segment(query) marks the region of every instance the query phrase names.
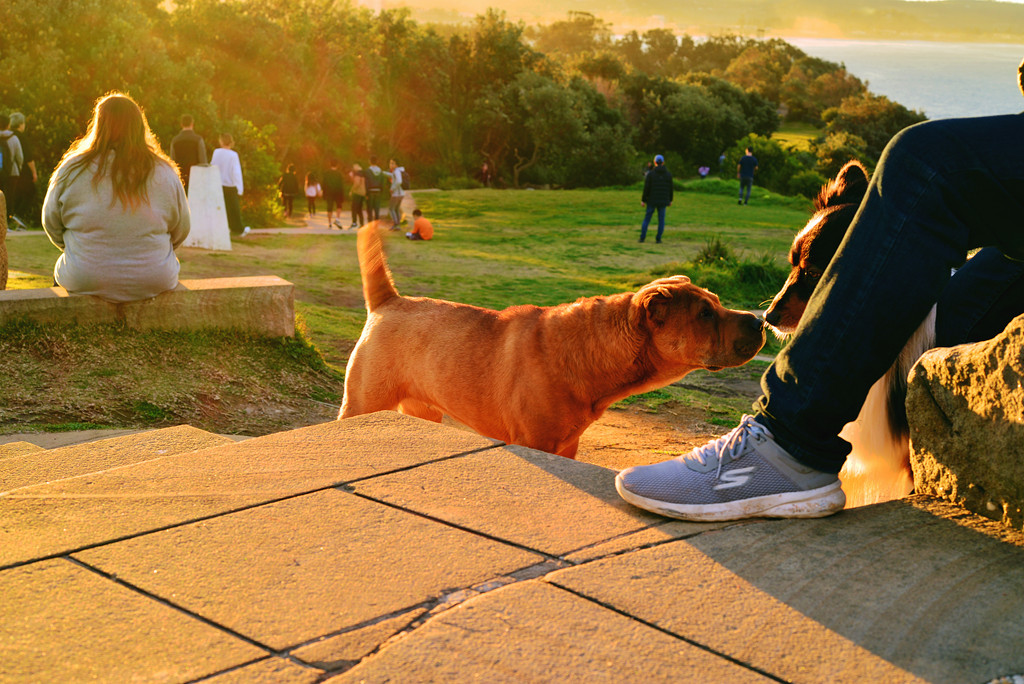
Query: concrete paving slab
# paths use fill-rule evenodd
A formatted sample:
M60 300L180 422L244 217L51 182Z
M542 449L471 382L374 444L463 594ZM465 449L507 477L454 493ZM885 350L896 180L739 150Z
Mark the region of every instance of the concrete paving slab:
M922 681L778 600L697 550L688 540L674 542L550 574L549 581L712 650L786 681L799 682L913 682Z
M463 588L543 561L535 554L337 490L327 490L76 553L73 557L278 651L439 599L453 588Z
M683 539L736 524L729 522L707 523L695 523L684 521L663 519L660 524L611 539L606 542L583 548L576 552L565 555L563 558L570 563L577 564L607 556L658 544L674 539Z
M494 440L391 412L383 412L261 437L191 453L169 456L99 473L25 488L0 497L0 567L48 557L90 546L207 517L466 452L494 447Z
M426 613L426 608L416 608L396 616L372 623L362 628L357 628L335 636L323 638L303 647L291 650L290 655L310 665L326 671L348 669L389 639L407 627Z
M790 520L745 524L549 575L551 581L788 679L808 681L876 681L985 682L1004 675L1024 672L1024 594L1024 550L931 514L904 500L881 505L852 509L831 518L809 521Z
M523 447L510 447L491 450L358 482L352 487L356 492L555 556L567 554L663 523L665 519L625 504L614 489L614 471Z
M356 667L328 682L433 682L454 681L513 682L580 682L603 681L626 682L748 682L771 681L751 670L580 597L536 580L511 586L482 595L436 617L410 635L394 641Z
M22 456L33 453L44 451L43 447L38 446L30 442L24 441L13 441L4 444L0 444L0 459L5 459Z
M126 435L89 443L48 450L41 453L28 453L18 458L5 459L4 468L0 473L0 495L22 487L60 480L171 455L191 452L231 443L232 440L186 425L173 427Z
M286 659L273 657L202 680L206 684L312 684L321 680L324 673L320 670L303 666Z
M205 623L99 575L68 560L58 559L0 571L0 680L6 683L90 681L122 682L131 681L188 681L266 656L266 652Z

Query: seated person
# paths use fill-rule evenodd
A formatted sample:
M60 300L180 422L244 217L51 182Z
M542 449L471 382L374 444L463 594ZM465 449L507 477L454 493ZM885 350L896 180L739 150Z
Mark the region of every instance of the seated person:
M432 239L434 231L433 227L430 221L423 217L421 210L417 209L412 211L414 219L413 220L412 230L406 233L406 237L412 240L428 240Z
M116 303L150 298L177 286L180 265L173 251L186 239L190 228L190 215L185 192L175 164L163 153L140 107L128 96L114 92L99 100L85 135L70 146L51 178L43 207L43 227L51 242L63 251L54 268L55 281L71 293L94 295Z

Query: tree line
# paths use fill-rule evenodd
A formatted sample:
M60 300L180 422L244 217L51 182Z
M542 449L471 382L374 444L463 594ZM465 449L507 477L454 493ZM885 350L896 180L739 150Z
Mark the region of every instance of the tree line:
M875 94L840 64L814 58L780 39L760 40L728 35L699 40L658 28L614 37L610 25L589 13L576 12L548 25L528 27L491 8L464 26L419 24L404 10L372 11L334 0L134 0L7 0L0 12L4 40L0 47L0 109L26 113L39 167L45 177L72 140L82 134L96 97L112 90L125 90L139 101L165 148L177 131L180 114L192 114L198 132L214 144L218 133L231 133L246 170L246 211L269 210L275 181L287 162L304 169L322 169L332 157L345 162L394 157L412 171L417 183L470 187L475 170L486 160L506 186L591 187L635 183L642 162L659 152L684 176L704 165L716 168L723 152L735 169L736 146L752 144L759 156L780 160L764 180L781 192L803 192L845 159L855 155L871 165L892 133L925 117ZM825 130L810 153L792 154L770 139L783 120L808 122Z

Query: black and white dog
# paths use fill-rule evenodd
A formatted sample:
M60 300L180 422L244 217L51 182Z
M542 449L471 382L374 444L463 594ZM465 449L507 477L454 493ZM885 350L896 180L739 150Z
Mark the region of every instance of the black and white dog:
M909 432L905 408L908 373L921 354L933 346L935 335L935 307L908 342L897 360L885 375L872 386L856 420L846 425L840 435L854 446L839 476L850 507L889 500L905 496L913 490L913 478L909 461ZM868 174L859 162L853 161L844 166L836 178L824 186L814 203L815 211L808 223L795 237L789 255L792 270L781 290L777 293L765 315L765 320L782 337L794 331L820 278L840 245L868 187Z

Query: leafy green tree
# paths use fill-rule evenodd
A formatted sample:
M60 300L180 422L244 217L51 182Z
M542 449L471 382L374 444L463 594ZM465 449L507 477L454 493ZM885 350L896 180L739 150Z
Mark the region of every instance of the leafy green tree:
M865 144L864 149L871 159L878 159L889 140L898 132L907 126L926 120L924 113L911 110L882 96L867 93L862 95L846 98L838 107L827 110L823 115L827 135L842 133L852 134L862 139Z
M152 127L165 142L169 127L164 124L169 103L182 100L199 111L209 106L210 90L202 66L170 59L162 34L166 26L166 13L160 8L159 0L129 0L112 4L98 0L5 0L0 16L5 45L0 50L0 100L9 111L17 110L26 114L37 157L37 168L44 180L73 140L83 134L97 98L113 90L125 91L137 99L147 112ZM198 82L193 82L192 66L197 66Z
M848 161L855 159L869 166L873 166L878 159L868 153L866 141L858 136L848 132L834 132L828 134L821 140L813 144L812 148L817 160L815 169L817 173L829 178L833 178Z
M569 55L587 54L603 50L611 44L611 25L587 11L571 11L567 20L553 22L551 25L535 27L530 33L535 48L542 53L551 54L559 53Z

